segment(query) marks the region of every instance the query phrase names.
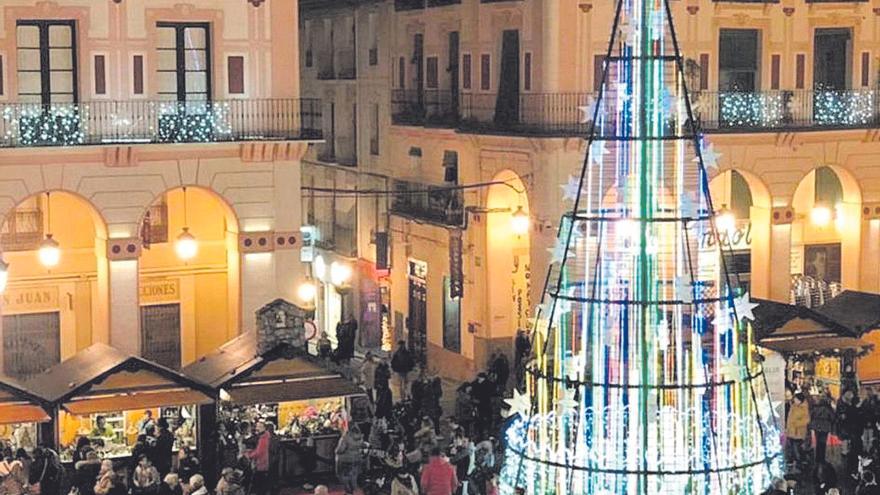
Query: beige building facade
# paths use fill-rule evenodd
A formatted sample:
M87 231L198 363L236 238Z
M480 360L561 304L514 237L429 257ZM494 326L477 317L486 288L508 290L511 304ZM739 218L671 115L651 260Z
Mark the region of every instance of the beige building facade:
M321 105L299 97L298 5L296 0L251 1L167 0L7 0L0 4L0 215L4 219L0 245L9 272L3 300L3 371L10 376L28 377L94 343L105 343L179 369L241 333L255 328L255 311L278 296L300 304L296 288L305 281L299 250L301 242L300 161L310 143L321 140Z
M303 68L303 94L323 98L325 114L335 110L335 117L325 119L325 135L350 124L339 136L357 136L356 160L329 162L316 154L308 159L317 167L354 177L380 177L386 179L390 268L376 280L386 296L389 336L423 342L429 368L467 379L496 348L509 352L516 329L525 327L540 296L563 205L561 185L580 170L585 151L580 109L596 92L613 19L613 3L576 0L391 0L303 5L301 59L311 57L312 68ZM802 1L755 2L685 0L671 2L684 72L701 127L720 156L710 186L717 205L736 216L736 229L730 232L732 270L747 283L752 297L817 306L844 289L880 293L880 95L877 90L880 37L880 9L873 2ZM375 263L374 225L359 223L358 257ZM339 63L350 48L356 55L357 73L341 77L321 68ZM860 363L862 379L880 378L880 360L871 355ZM530 229L521 234L510 224L520 207L530 216ZM357 195L356 210L376 196ZM456 283L462 288L462 297L448 297Z

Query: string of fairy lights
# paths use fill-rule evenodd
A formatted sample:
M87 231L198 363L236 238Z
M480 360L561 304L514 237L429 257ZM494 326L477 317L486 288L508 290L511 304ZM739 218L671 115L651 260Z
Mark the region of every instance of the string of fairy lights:
M508 401L512 417L506 436L506 453L500 493L557 494L760 494L781 467L777 423L759 361L754 359L751 326L753 304L726 271L718 242L706 247L697 241L709 233L717 233L706 168L716 164L718 155L694 127L671 17L666 0L619 0L598 101L585 111L592 119L588 150L580 176L571 178L564 188L564 199L572 202L572 212L564 216L551 257L549 280L536 314L533 359L527 367L526 389Z

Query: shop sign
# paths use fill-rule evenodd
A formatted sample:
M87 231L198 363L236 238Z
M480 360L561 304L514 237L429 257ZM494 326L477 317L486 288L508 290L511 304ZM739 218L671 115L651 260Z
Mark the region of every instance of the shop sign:
M48 287L8 288L3 295L3 300L4 312L8 314L19 313L38 312L46 310L57 310L59 306L59 292L58 287Z
M751 231L752 225L747 219L742 221L737 221L736 227L726 232L721 233L719 237L722 248L733 250L745 250L751 247L752 240ZM700 239L700 249L713 248L716 244L716 237L714 228L704 232Z
M422 261L410 258L409 261L409 276L413 278L425 281L427 280L428 266L427 262Z
M140 282L139 287L139 299L140 303L155 303L179 301L180 297L179 283L179 279L161 279L151 280L147 279Z
M457 299L463 297L463 287L464 283L463 276L463 267L462 252L463 248L462 233L461 229L452 229L448 232L450 237L449 246L450 285L449 293L450 299Z

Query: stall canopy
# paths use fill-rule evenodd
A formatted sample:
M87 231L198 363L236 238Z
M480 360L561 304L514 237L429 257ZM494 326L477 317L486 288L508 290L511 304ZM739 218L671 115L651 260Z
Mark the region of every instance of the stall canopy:
M760 346L785 354L825 353L849 350L864 352L872 346L869 342L862 340L860 334L834 317L821 311L826 305L817 309L765 300L755 300L759 305L753 311L755 318L754 322L755 332Z
M363 391L348 379L338 373L326 368L319 359L302 349L285 344L280 344L263 353L258 352L258 340L256 332L249 332L232 340L214 352L184 368L183 373L195 380L208 384L216 391L224 390L228 395L225 399L243 405L272 402L283 402L344 396L363 395Z
M167 407L211 403L214 395L210 387L175 371L137 356L131 356L105 344L94 344L25 383L27 390L54 406L62 407L72 414L81 415L158 407Z
M880 328L880 295L856 291L846 290L820 307L816 308L816 312L832 319L845 326L854 333L859 335Z
M44 401L29 392L16 380L0 374L0 425L19 423L36 423L48 421L50 417L46 411Z

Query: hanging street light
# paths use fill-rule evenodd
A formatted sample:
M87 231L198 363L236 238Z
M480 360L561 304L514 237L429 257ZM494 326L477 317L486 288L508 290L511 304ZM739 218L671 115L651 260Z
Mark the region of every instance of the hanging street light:
M825 227L830 223L833 217L833 212L829 207L823 204L819 204L814 206L810 213L810 219L813 224L819 227Z
M723 235L728 234L736 228L736 217L733 212L724 205L722 205L722 208L717 212L715 220L715 225L719 235Z
M512 214L510 222L511 229L515 235L520 236L528 233L530 225L530 218L521 205L520 205L514 213Z
M312 303L315 299L317 292L317 288L314 282L310 280L308 280L299 285L297 290L297 294L300 300L306 303Z
M178 257L184 261L189 261L197 255L198 251L198 243L194 235L189 232L187 217L187 204L186 187L183 187L183 197L184 225L182 231L178 236L175 243L175 250Z
M53 268L59 264L61 255L59 243L53 237L51 230L51 201L50 192L46 192L47 204L47 228L49 232L41 243L38 249L38 257L41 264L47 268Z

